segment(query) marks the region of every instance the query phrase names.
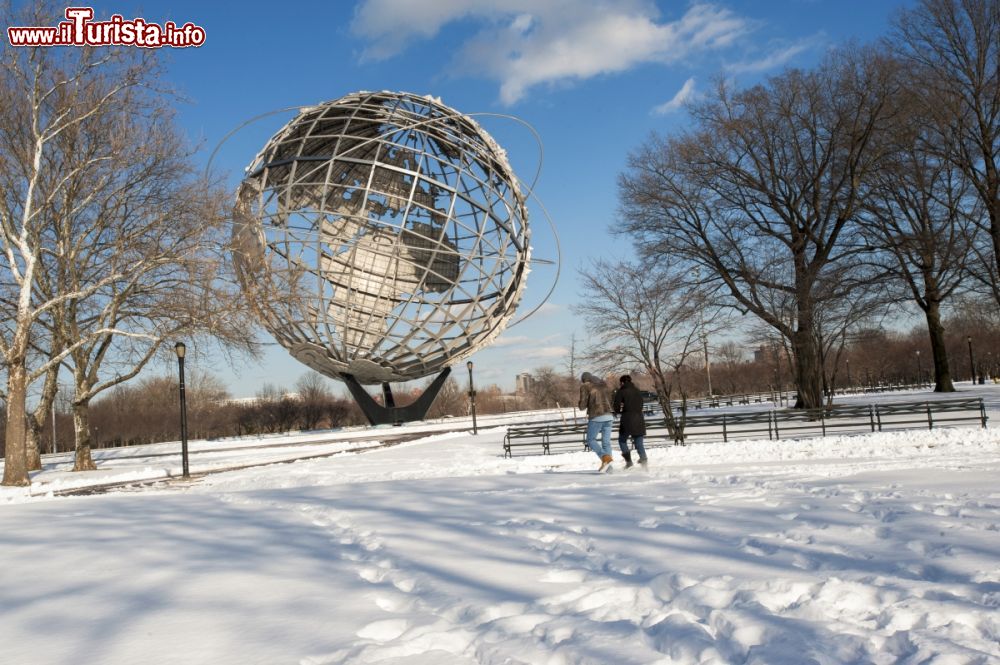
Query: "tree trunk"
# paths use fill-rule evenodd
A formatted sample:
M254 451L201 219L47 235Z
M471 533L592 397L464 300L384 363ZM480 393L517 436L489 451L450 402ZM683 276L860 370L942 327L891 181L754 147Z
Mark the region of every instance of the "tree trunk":
M941 322L940 303L935 301L928 301L928 306L925 311L934 367L935 383L935 392L954 392L955 390L951 377L945 342L945 331Z
M46 376L37 406L33 411L27 414L27 462L29 470L41 470L41 454L43 447L41 436L46 420L50 418L58 390L58 383L59 365L57 364L46 372Z
M75 461L73 471L85 471L97 469L91 455L91 443L89 421L89 402L73 403L73 416L76 446L75 451Z
M663 411L665 422L669 433L674 443L684 443L684 429L686 418L686 401L682 400L680 418L675 417L671 407L671 401L673 386L667 382L662 372L651 367L647 369L653 380L659 403Z
M7 392L7 411L5 444L6 448L3 481L3 486L30 486L30 479L26 451L26 421L25 423L27 376L23 362L12 362L7 368L8 373Z
M995 277L992 281L995 301L1000 305L1000 284L997 284L997 280L1000 280L1000 194L998 194L993 201L987 205L990 222L990 234L992 243L995 273Z
M800 319L798 328L793 335L792 346L795 359L795 382L798 393L795 405L796 409L814 409L823 407L822 367L820 359L819 344L816 338L811 321L804 321Z
M26 446L25 455L27 468L31 471L41 470L41 424L30 414L26 420Z

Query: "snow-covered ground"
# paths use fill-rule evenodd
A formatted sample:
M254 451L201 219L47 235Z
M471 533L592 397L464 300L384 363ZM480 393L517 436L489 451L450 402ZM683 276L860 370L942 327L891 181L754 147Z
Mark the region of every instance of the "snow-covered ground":
M192 471L318 454L329 456L90 496L52 497L53 490L117 480L177 476L180 461L174 444L96 453L103 471L73 475L67 457L47 457L30 490L0 488L0 663L16 665L173 663L238 664L381 664L872 663L1000 663L1000 428L1000 387L965 387L961 395L983 394L990 406L991 429L964 428L792 441L755 441L651 449L651 470L598 475L596 457L587 453L502 459L503 426L481 417L478 437L461 430L462 419L388 429L195 443ZM379 441L402 432L414 439L386 448ZM914 399L918 394L894 394L879 399Z

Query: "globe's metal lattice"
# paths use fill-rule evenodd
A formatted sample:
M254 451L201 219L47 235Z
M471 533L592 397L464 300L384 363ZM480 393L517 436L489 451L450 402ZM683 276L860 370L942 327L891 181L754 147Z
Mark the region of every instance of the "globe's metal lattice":
M349 373L363 383L410 380L433 374L491 342L507 325L521 297L529 266L529 232L524 198L503 150L475 121L431 98L394 92L357 93L304 110L271 138L249 167L237 195L234 257L241 282L271 333L296 359L333 378Z

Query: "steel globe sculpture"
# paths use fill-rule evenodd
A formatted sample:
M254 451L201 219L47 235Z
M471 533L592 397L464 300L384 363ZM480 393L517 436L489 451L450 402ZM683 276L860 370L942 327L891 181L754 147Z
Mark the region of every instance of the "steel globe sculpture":
M372 423L422 419L449 372L449 365L460 362L495 339L509 323L524 291L529 261L529 228L524 195L503 150L474 120L429 97L393 92L362 92L304 109L269 140L249 166L236 196L233 257L242 286L268 331L298 360L327 376L345 381ZM438 377L412 408L394 407L389 383L422 378L437 373ZM378 406L360 384L382 384L384 403Z

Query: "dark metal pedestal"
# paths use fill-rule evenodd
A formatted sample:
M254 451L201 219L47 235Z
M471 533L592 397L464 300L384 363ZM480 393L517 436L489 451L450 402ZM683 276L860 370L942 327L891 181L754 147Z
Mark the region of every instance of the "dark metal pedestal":
M397 425L407 422L423 419L440 391L444 383L450 374L451 369L446 367L423 392L418 399L411 404L403 407L396 407L388 382L382 383L382 390L384 401L384 405L377 403L353 375L344 373L340 375L364 414L372 425L392 424Z

